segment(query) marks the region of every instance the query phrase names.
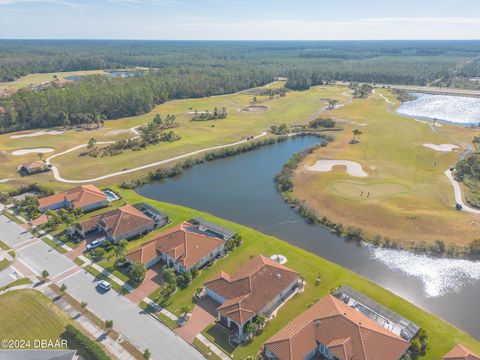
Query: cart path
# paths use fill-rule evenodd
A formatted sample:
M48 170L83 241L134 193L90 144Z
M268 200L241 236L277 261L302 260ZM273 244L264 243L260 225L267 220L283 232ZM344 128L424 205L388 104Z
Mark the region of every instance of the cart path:
M263 131L262 133L253 137L253 139L247 140L243 140L232 143L202 149L174 157L144 165L137 167L116 172L89 179L83 179L79 180L71 179L66 179L61 176L58 168L50 162L55 158L88 146L88 144L79 145L60 153L51 156L45 160L47 164L51 166L51 169L56 180L65 183L89 183L98 181L121 175L138 171L154 167L165 164L192 156L211 151L239 145L255 139L257 139L267 135L268 131ZM97 142L98 145L110 144L114 143L111 141L106 142Z

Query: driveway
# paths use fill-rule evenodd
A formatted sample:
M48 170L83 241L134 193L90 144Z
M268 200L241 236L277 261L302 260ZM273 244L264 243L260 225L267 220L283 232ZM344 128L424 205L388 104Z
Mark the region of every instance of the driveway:
M0 234L2 241L3 241L12 248L20 245L29 241L36 239L35 237L19 225L3 215L0 215Z
M191 316L187 323L181 327L177 328L175 332L190 344L193 343L194 338L206 328L210 325L214 323L216 318L211 314L203 308L197 305L194 305Z
M129 300L138 305L142 300L158 288L162 283L162 274L163 274L161 265L158 264L153 267L147 270L144 280L140 286L139 286L130 293L126 295Z
M125 336L136 345L143 349L148 348L152 354L152 359L187 360L204 360L204 358L194 349L164 325L150 315L146 314L129 300L112 290L106 293L97 292L96 285L97 282L93 276L84 270L70 277L63 282L67 285L68 292L78 300L87 302L90 309L103 319L113 320L114 324L114 328Z

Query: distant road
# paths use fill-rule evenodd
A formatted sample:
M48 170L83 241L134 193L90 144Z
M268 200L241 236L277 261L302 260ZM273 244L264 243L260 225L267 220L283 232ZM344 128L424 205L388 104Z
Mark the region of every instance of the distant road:
M399 89L407 90L415 92L422 92L439 94L450 95L462 95L469 96L480 97L480 90L463 89L453 88L443 88L431 86L402 85L390 84L375 84L374 87L379 88L387 87ZM337 85L341 85L348 86L350 82L336 82Z

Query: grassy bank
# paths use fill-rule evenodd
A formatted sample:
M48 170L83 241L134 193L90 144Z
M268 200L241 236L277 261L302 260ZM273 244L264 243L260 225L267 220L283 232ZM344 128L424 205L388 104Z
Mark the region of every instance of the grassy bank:
M421 326L427 329L431 336L429 349L424 359L437 360L447 353L453 345L459 342L469 347L476 352L480 351L480 344L467 334L435 316L430 314L349 270L271 236L266 235L250 228L224 220L214 216L180 206L156 201L144 198L130 190L114 189L121 194L124 199L131 203L142 201L149 203L169 215L173 225L195 216L199 216L236 231L243 236L243 244L227 256L205 270L185 289L179 289L169 298L161 298L153 297L171 311L178 314L181 307L192 304L192 298L196 288L201 287L204 282L219 271L233 272L243 263L249 261L251 257L260 254L268 256L278 253L287 257L288 261L287 266L301 273L306 281L305 292L296 295L281 308L276 318L270 322L261 334L255 338L251 344L230 349L235 358L243 358L249 355L254 355L259 349L262 343L282 328L299 314L306 309L309 304L343 284L347 284L388 307ZM213 336L218 344L226 343L219 332L210 331L209 335ZM321 275L321 283L315 287L315 279ZM131 248L140 246L133 241Z

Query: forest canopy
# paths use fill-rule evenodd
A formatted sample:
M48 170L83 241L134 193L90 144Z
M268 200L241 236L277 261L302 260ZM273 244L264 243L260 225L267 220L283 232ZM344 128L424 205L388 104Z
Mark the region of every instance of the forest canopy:
M347 82L426 85L434 82L451 81L463 76L480 77L480 60L471 60L480 55L480 41L250 41L142 41L0 40L0 81L11 81L28 74L35 73L107 69L123 69L140 68L146 72L145 76L120 79L91 76L62 88L50 87L40 91L22 90L7 99L0 99L0 106L5 109L0 114L0 132L5 132L62 125L72 125L141 114L149 111L156 105L171 99L206 96L229 93L265 84L279 77L288 77L287 87L293 90L304 90L312 86L338 81Z

